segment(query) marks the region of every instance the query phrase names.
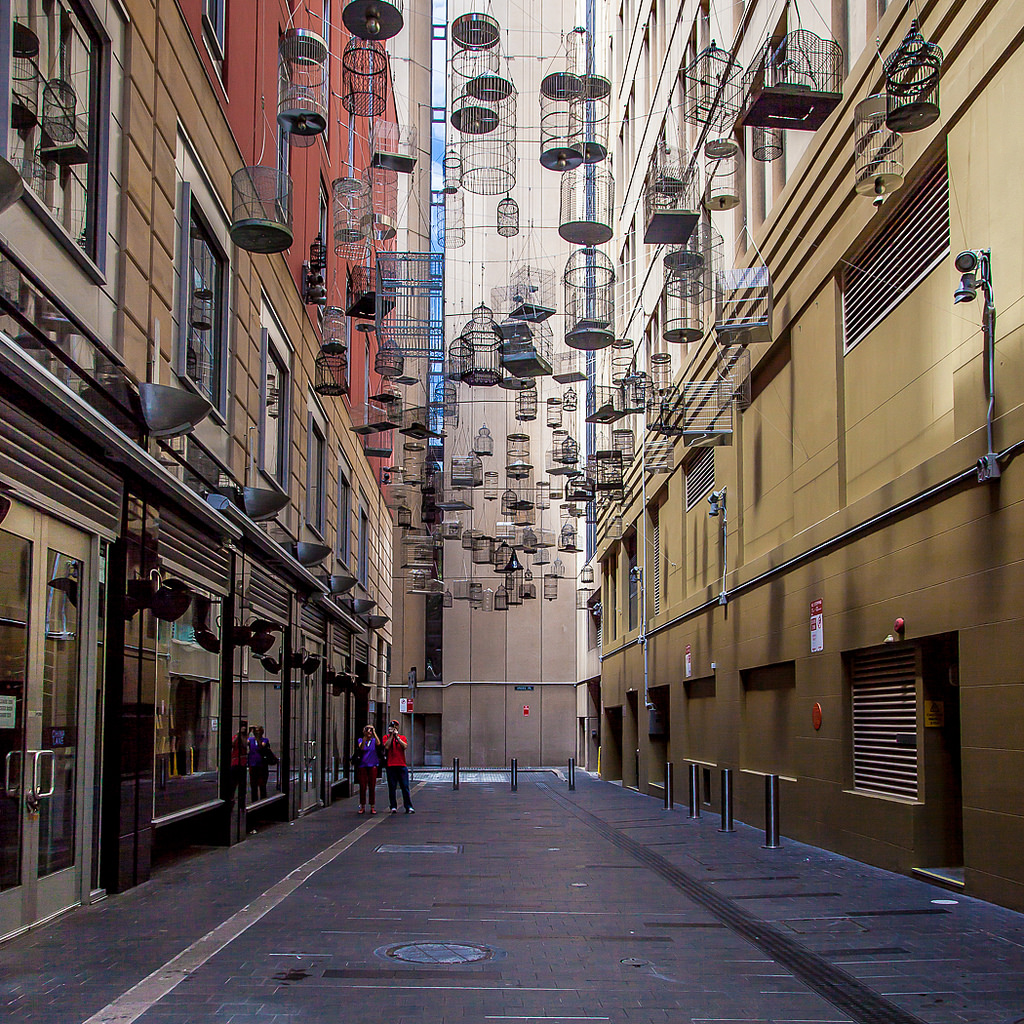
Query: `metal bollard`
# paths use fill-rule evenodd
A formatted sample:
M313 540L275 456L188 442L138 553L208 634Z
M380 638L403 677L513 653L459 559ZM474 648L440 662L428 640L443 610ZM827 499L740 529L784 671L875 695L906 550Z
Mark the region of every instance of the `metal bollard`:
M770 849L779 848L781 845L779 837L779 778L777 774L765 775L765 841L763 848Z
M518 767L516 758L511 758L510 779L511 791L516 792L518 788Z
M669 761L665 765L665 784L664 807L667 810L672 810L674 805L674 790L673 763Z
M700 801L699 765L692 762L689 766L689 808L688 817L692 819L700 818L701 814Z
M571 756L568 760L568 791L575 791L576 787L575 780L575 761Z
M460 761L459 757L453 757L453 772L452 776L453 782L452 790L459 790L460 786Z
M734 832L733 809L733 770L729 768L722 768L721 773L721 823L720 832Z

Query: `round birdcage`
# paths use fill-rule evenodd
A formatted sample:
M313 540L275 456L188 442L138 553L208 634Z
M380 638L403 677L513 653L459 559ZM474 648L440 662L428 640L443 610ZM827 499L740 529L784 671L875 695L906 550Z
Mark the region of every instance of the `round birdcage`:
M316 357L314 375L315 379L313 389L320 396L341 396L347 394L349 389L348 374L348 357L346 351L336 352L322 348Z
M352 35L366 40L386 40L398 34L404 26L403 6L402 0L348 0L342 12L342 20L345 26Z
M884 61L886 113L885 122L890 131L903 133L923 130L939 118L939 86L943 53L937 44L926 41L920 31L916 17L911 23L910 29L898 48Z
M370 210L368 182L360 178L342 177L332 182L332 230L335 254L344 258L355 260L361 259L365 253Z
M42 115L41 122L43 131L53 143L62 144L70 142L76 137L76 111L77 101L75 91L71 83L62 79L56 78L45 82L42 93Z
M624 461L632 459L635 448L635 435L633 430L628 428L617 428L612 430L612 450L620 453Z
M515 408L515 417L517 421L526 422L535 420L537 416L538 396L536 385L521 391L516 395Z
M542 80L540 88L540 130L541 134L540 161L543 167L560 172L579 166L583 161L582 148L574 143L571 125L570 105L582 95L583 85L580 76L569 71L558 71L548 75Z
M321 347L326 351L335 353L348 351L347 336L347 316L343 307L333 306L325 306L323 311Z
M565 344L572 348L589 351L606 348L614 342L614 300L615 272L611 259L604 253L591 247L573 251L567 262L563 277L565 300ZM600 169L590 164L588 170Z
M384 241L394 238L397 233L398 173L390 169L377 167L368 167L364 173L368 185L370 208L369 230L376 239Z
M486 74L494 74L498 72L501 60L501 53L498 47L483 50L462 48L455 46L450 59L450 64L453 80L453 84L457 90L462 82Z
M549 397L546 401L546 426L550 428L560 428L562 424L562 400L558 397Z
M469 348L458 339L449 344L448 356L445 369L445 376L451 381L461 381L463 375L468 368L471 355Z
M491 15L479 12L470 12L457 16L451 23L451 36L453 44L460 49L477 51L490 50L497 46L500 39L500 27L498 21Z
M391 378L403 376L405 361L402 352L390 341L384 339L379 346L374 357L374 371L381 376Z
M581 88L578 96L570 101L570 148L579 154L584 163L590 164L602 162L608 155L611 84L604 76L593 74L580 75Z
M709 219L704 217L684 245L667 251L664 260L664 272L667 279L670 275L676 279L676 294L682 297L697 298L710 293L714 278L714 273L721 265L724 243L722 236L712 226Z
M503 237L511 237L519 234L520 226L520 214L518 202L507 196L499 201L497 208L497 234Z
M484 423L480 428L474 439L473 448L474 453L482 457L493 455L494 447L494 439L488 427Z
M459 412L458 391L456 385L450 381L440 381L435 385L433 395L433 405L439 412L446 429L457 426L459 422Z
M445 249L453 249L460 248L466 244L465 211L464 196L459 190L446 195L444 201L444 218L442 244Z
M460 335L460 340L469 350L468 358L469 362L461 377L463 382L472 386L494 386L502 379L500 338L491 309L482 303L475 308L472 316Z
M570 243L587 246L602 244L612 238L614 217L614 180L608 163L596 164L583 164L564 173L561 178L559 236Z
M560 532L558 546L559 551L569 553L577 552L580 550L577 544L577 529L574 523L570 520L565 522L562 527Z
M578 407L578 397L575 389L570 387L563 392L562 399L562 407L564 412L571 413L576 411Z
M329 52L326 41L316 33L305 29L289 28L280 37L278 58L279 84L277 121L282 130L293 136L315 136L324 132L327 126L328 100L328 64Z
M14 54L11 59L11 101L10 118L11 128L18 132L23 132L37 125L39 117L39 94L43 80L35 59L35 54L27 54L20 55Z
M521 593L523 600L536 600L537 596L536 584L533 582L534 578L531 570L526 569L523 576L523 581L521 589Z
M698 222L701 203L700 179L696 162L691 162L685 151L661 142L653 154L644 187L645 244L685 244Z
M543 582L543 599L549 601L553 601L557 599L558 595L558 578L553 576L545 575Z
M342 55L342 106L351 114L364 117L376 117L385 113L387 106L387 94L389 78L389 57L382 43L353 36L347 44Z
M241 248L251 252L267 254L281 252L290 247L293 241L292 220L292 183L289 175L275 167L250 166L241 168L232 175L232 221L229 232L233 242Z
M489 501L496 500L499 496L499 472L492 470L484 472L484 499Z
M462 159L458 148L451 146L446 149L443 159L443 186L442 190L446 196L456 193L461 183L462 169Z
M738 115L742 98L742 67L738 59L712 41L711 45L702 50L685 70L686 93L685 100L685 115L688 122L699 129L709 126L709 137L715 138L729 129Z
M680 276L666 266L664 278L664 289L665 309L662 336L667 343L688 343L698 341L705 335L705 297L703 291L694 289L690 286L692 279L686 276Z
M704 199L704 205L711 212L721 212L733 209L740 203L738 165L738 151L727 155L707 157L705 168L707 182Z
M593 567L589 564L586 564L581 570L579 578L580 583L585 584L594 584L595 575Z
M672 358L670 352L653 352L650 358L650 373L653 391L657 393L665 390L671 386L673 374L672 367Z
M495 126L486 132L469 132L463 129L460 145L463 166L462 185L467 191L482 195L497 195L508 192L514 187L516 179L516 116L517 96L514 90L505 98L493 100L470 97L469 102L493 113ZM480 83L478 79L468 81L464 89L469 90ZM495 76L486 76L492 81ZM484 123L491 123L488 117Z
M751 155L754 160L761 162L771 162L783 155L785 134L783 130L758 126L751 128L752 134Z
M500 503L500 512L502 516L508 517L513 516L516 509L516 505L518 501L518 496L515 490L511 487L507 487L501 494Z
M858 103L854 111L854 155L855 191L860 195L872 197L876 206L881 206L888 194L902 186L904 179L903 154L903 138L888 127L886 114L887 101L884 95L874 95L866 98Z
M507 479L524 480L533 467L530 460L530 442L529 435L521 432L511 432L506 439L506 475Z

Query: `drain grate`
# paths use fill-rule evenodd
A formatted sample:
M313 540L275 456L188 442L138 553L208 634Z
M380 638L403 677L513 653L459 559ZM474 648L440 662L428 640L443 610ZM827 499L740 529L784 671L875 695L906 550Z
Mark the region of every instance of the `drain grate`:
M389 959L416 964L464 965L494 959L497 951L485 945L473 943L424 942L396 944L375 952Z
M462 846L457 844L382 844L376 848L376 852L382 854L446 854L453 855L462 853Z

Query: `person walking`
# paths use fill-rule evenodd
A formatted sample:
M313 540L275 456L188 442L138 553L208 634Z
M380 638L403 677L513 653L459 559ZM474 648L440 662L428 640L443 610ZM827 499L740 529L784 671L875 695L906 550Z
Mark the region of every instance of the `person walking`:
M368 793L371 814L376 814L375 803L375 789L381 763L385 755L384 748L372 725L367 724L364 728L362 737L357 741L357 750L359 758L356 768L357 781L359 786L359 814L365 813L366 798Z
M401 787L404 807L407 814L416 812L412 805L409 787L409 775L405 752L408 745L407 738L399 732L399 724L397 720L392 720L389 725L388 733L383 743L386 753L386 769L389 798L390 814L397 814L397 799L396 788Z
M278 763L278 759L272 750L269 740L265 736L263 726L255 726L250 737L249 746L250 750L249 763L250 783L253 801L266 798L270 768ZM255 764L253 758L254 749L257 756Z

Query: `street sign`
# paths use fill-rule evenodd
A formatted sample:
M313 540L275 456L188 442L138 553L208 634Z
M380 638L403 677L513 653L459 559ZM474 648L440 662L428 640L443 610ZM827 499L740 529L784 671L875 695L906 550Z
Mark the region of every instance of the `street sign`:
M687 644L685 647L685 678L692 678L692 656L691 645Z
M823 601L819 599L811 602L810 607L810 647L811 653L815 653L823 651Z
M400 713L405 713L412 714L414 709L414 700L411 698L399 698L399 707Z

